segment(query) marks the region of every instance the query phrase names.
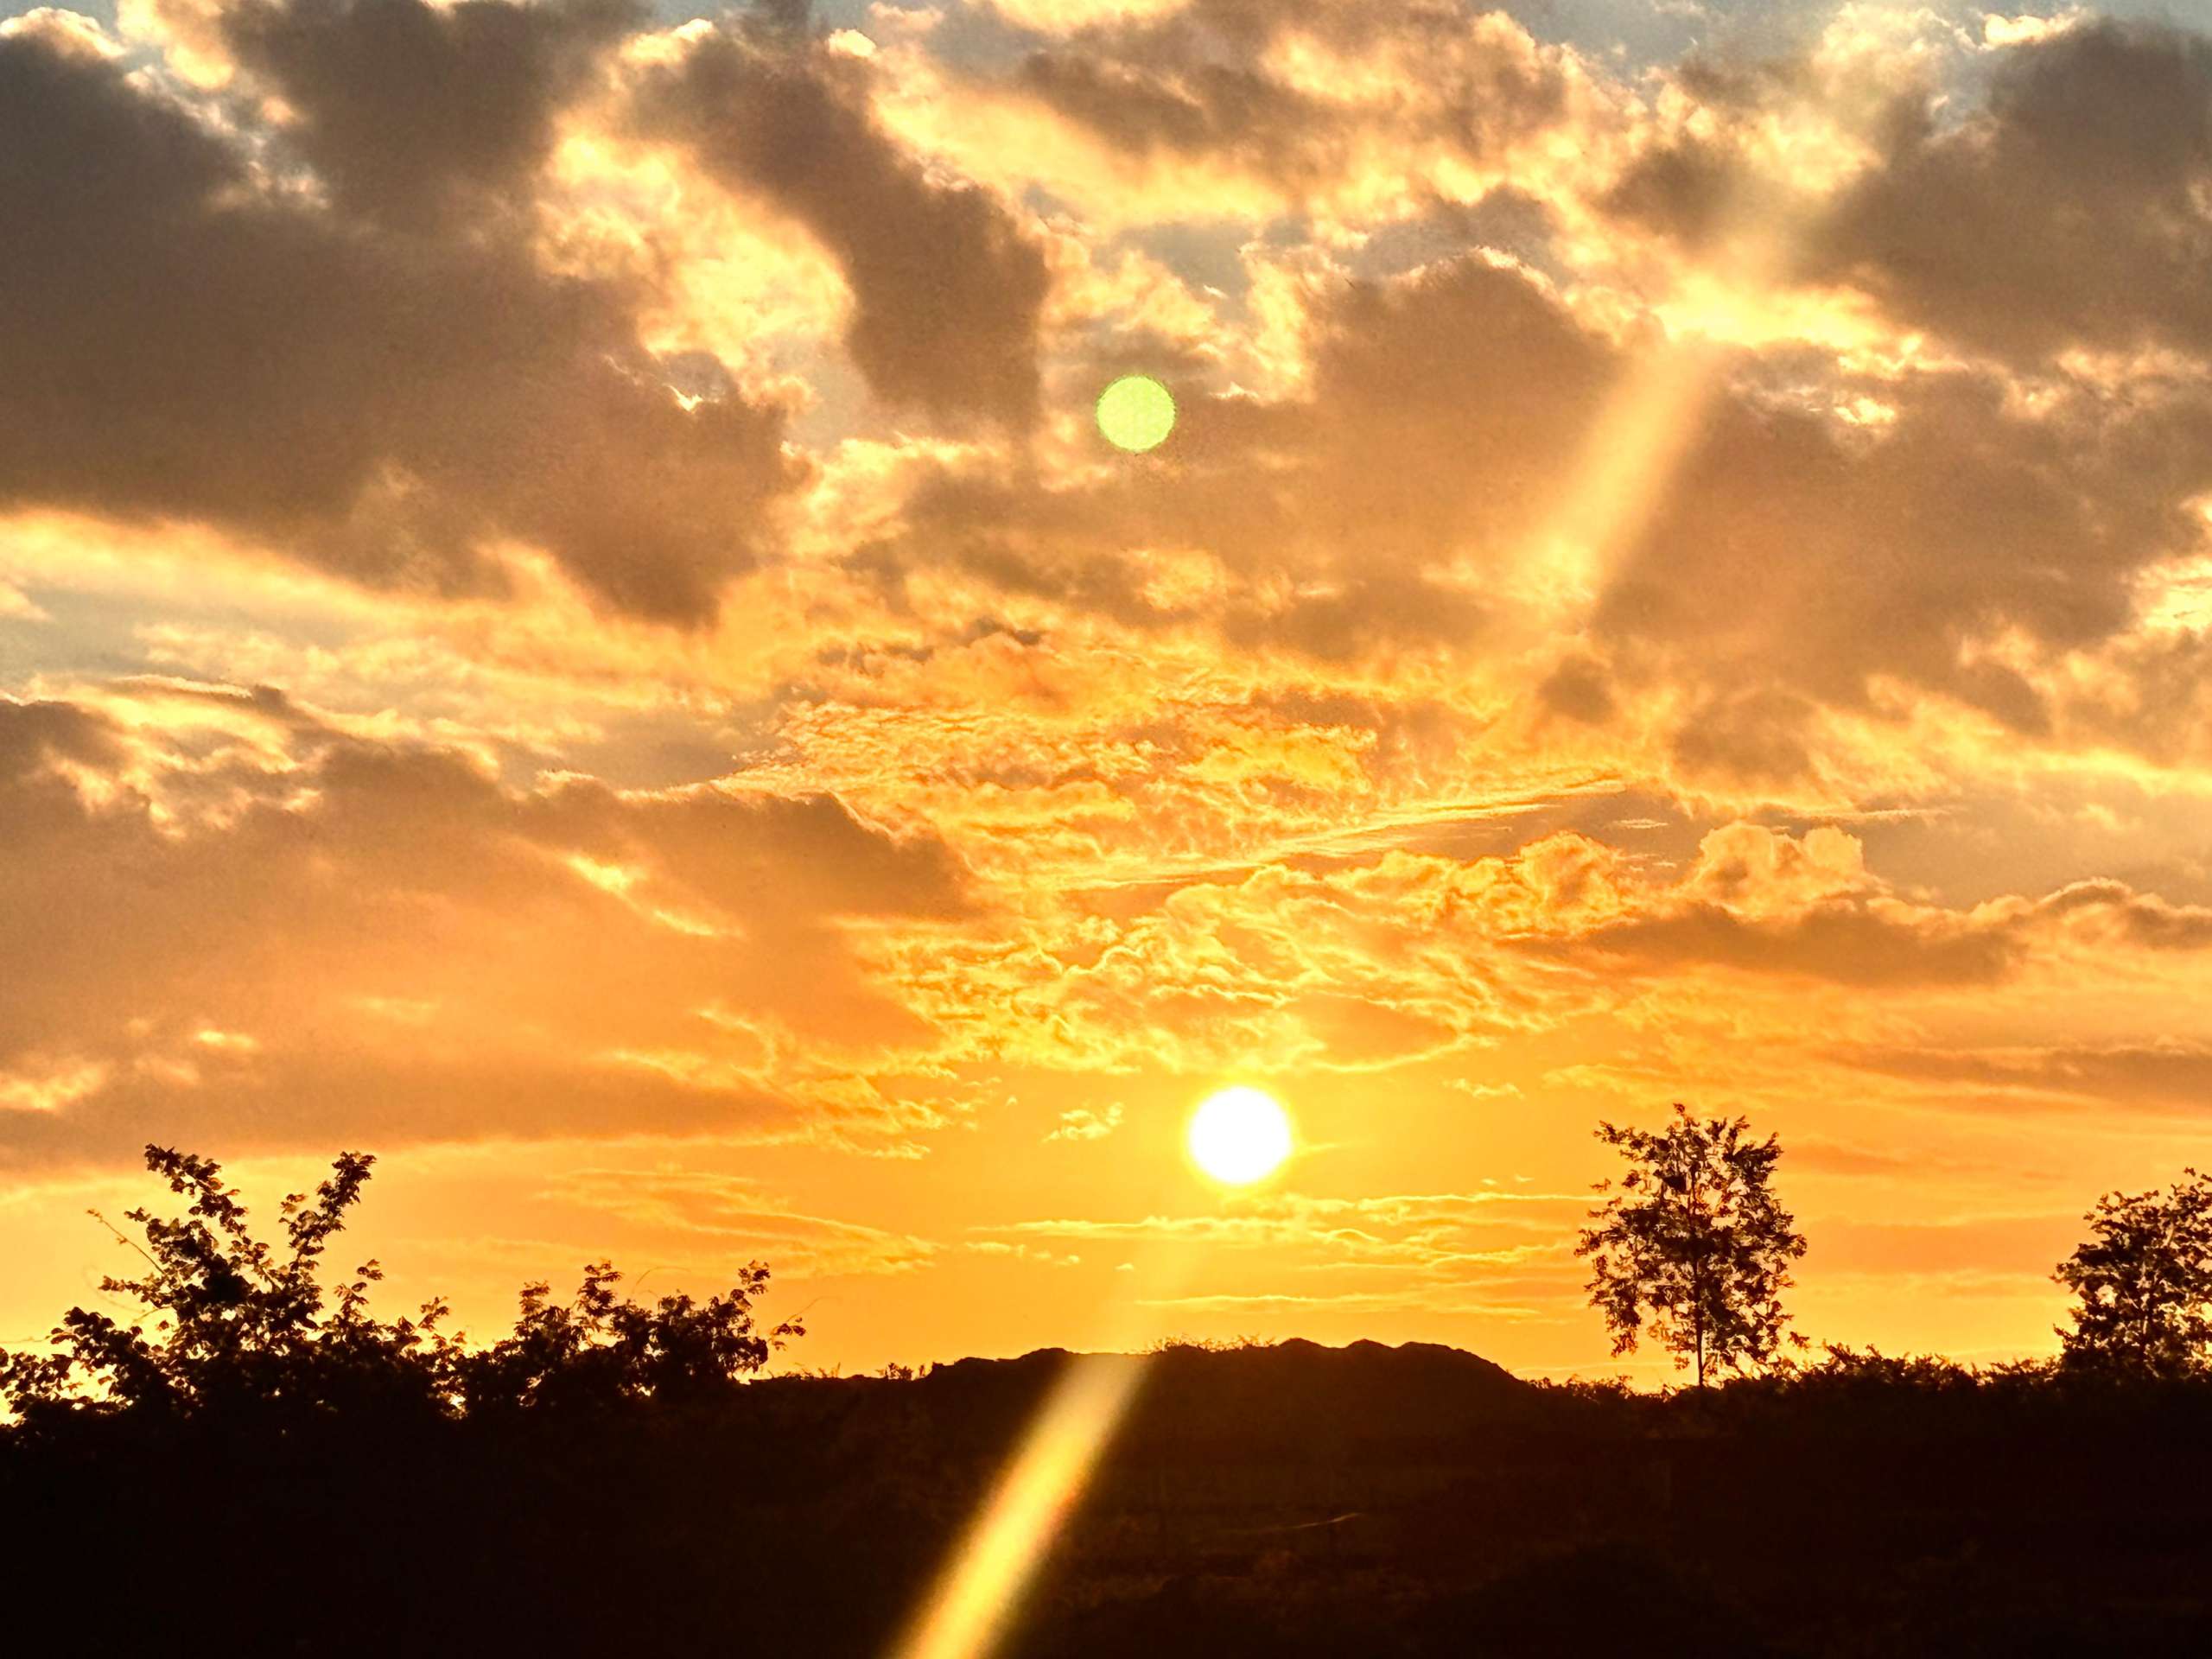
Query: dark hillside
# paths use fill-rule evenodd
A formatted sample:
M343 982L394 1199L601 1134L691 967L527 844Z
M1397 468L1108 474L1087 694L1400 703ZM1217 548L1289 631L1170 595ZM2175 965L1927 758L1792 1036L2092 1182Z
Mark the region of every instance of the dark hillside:
M1025 1655L1556 1655L1618 1652L1630 1617L1638 1652L1713 1655L1997 1654L2206 1650L2212 1630L2212 1393L2201 1384L2102 1384L2039 1370L1978 1376L1945 1366L1833 1362L1797 1378L1665 1398L1532 1386L1452 1349L1291 1344L1158 1355L1133 1416L1046 1564L1009 1652ZM1051 1350L1007 1361L961 1361L915 1379L783 1377L708 1399L442 1419L369 1407L308 1419L249 1409L179 1420L127 1413L11 1433L0 1454L0 1513L22 1631L124 1651L117 1612L52 1591L90 1568L134 1608L129 1622L162 1652L881 1654L916 1605L1070 1356Z
M1119 1440L1125 1450L1142 1455L1184 1454L1210 1459L1263 1457L1311 1460L1370 1453L1402 1457L1530 1414L1540 1391L1489 1361L1460 1350L1418 1342L1394 1347L1363 1340L1339 1349L1296 1339L1279 1344L1208 1349L1178 1344L1152 1357L1146 1387ZM1054 1348L1007 1360L966 1359L931 1369L913 1384L939 1433L955 1440L993 1441L1006 1421L1033 1411L1071 1357ZM875 1380L855 1379L865 1389Z

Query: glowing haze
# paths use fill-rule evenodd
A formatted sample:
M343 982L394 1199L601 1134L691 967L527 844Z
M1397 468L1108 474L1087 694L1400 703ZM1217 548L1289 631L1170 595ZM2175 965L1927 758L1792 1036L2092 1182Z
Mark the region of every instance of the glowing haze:
M220 1156L265 1201L346 1147L383 1157L361 1228L401 1301L442 1290L480 1328L521 1284L607 1253L658 1287L707 1289L762 1255L816 1364L852 1367L1166 1332L1457 1342L1527 1371L1614 1371L1570 1251L1608 1116L1653 1122L1678 1097L1781 1132L1783 1192L1812 1242L1796 1306L1810 1337L1988 1357L2050 1350L2064 1298L2046 1276L2100 1188L2162 1182L2202 1153L2212 1032L2212 39L2130 16L1948 6L1461 5L1452 0L968 0L683 15L620 0L133 0L97 16L40 8L0 33L0 1340L33 1337L114 1262L86 1208L137 1203L148 1140ZM1249 1187L1208 1180L1185 1152L1192 1112L1234 1083L1289 1109L1297 1155ZM1102 428L1101 394L1135 375L1173 395L1126 412L1173 425Z

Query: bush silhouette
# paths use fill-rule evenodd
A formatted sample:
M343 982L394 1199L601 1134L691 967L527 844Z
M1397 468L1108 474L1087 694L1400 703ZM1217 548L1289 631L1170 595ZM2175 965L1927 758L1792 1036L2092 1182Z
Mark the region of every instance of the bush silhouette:
M446 1330L447 1305L434 1300L413 1316L380 1321L368 1304L382 1269L372 1260L330 1292L320 1281L323 1257L370 1180L373 1155L343 1152L315 1192L283 1200L281 1244L254 1237L245 1208L212 1160L149 1144L145 1163L188 1203L182 1217L165 1218L141 1207L125 1214L144 1235L137 1249L148 1269L136 1278L104 1278L102 1292L138 1302L154 1325L121 1324L109 1314L73 1307L52 1334L52 1352L0 1354L0 1395L34 1433L78 1414L187 1418L245 1413L294 1417L362 1411L431 1417L537 1410L606 1409L629 1403L695 1404L720 1395L765 1366L772 1351L804 1332L797 1320L758 1331L752 1303L768 1288L768 1267L751 1262L728 1292L702 1302L675 1294L648 1307L617 1297L620 1274L606 1261L588 1265L572 1302L555 1304L544 1282L524 1286L514 1331L487 1348L474 1351Z

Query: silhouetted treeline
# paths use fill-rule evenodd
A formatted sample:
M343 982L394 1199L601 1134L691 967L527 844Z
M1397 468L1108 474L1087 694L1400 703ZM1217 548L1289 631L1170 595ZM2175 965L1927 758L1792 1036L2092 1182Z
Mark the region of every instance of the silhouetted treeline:
M1522 1384L1451 1350L1292 1344L1228 1352L1168 1351L1044 1574L1009 1651L1033 1656L1600 1654L1634 1649L1657 1655L2199 1652L2212 1637L2212 1389L2197 1379L2131 1382L2039 1366L1979 1375L1940 1363L1847 1354L1778 1377L1668 1395ZM1067 1358L1050 1352L1012 1362L963 1362L913 1379L774 1377L718 1398L445 1418L357 1405L328 1418L89 1416L0 1448L7 1559L17 1585L60 1586L90 1567L119 1592L112 1605L18 1594L24 1634L105 1633L90 1650L176 1653L886 1653Z
M757 1332L751 1306L769 1279L765 1265L753 1262L728 1293L702 1302L676 1294L645 1307L615 1294L620 1275L605 1262L587 1267L573 1301L556 1304L544 1283L524 1286L513 1331L480 1349L448 1334L442 1301L389 1322L372 1312L369 1291L382 1272L372 1260L332 1290L321 1282L321 1259L368 1182L373 1157L344 1153L315 1192L284 1198L280 1243L256 1238L238 1196L210 1159L149 1146L146 1163L188 1205L181 1218L130 1210L145 1243L117 1234L146 1267L138 1277L103 1279L102 1294L144 1310L130 1325L97 1310L70 1309L53 1334L51 1351L0 1356L0 1388L33 1438L64 1433L87 1419L125 1415L143 1421L209 1421L240 1414L283 1425L357 1413L433 1418L603 1410L647 1400L666 1406L710 1402L763 1367L773 1348L802 1332L795 1322Z
M385 1324L369 1313L367 1270L325 1295L315 1272L367 1179L367 1160L342 1158L321 1191L286 1204L282 1243L263 1247L212 1164L157 1149L151 1158L188 1206L175 1221L137 1211L147 1272L112 1286L150 1309L144 1330L73 1312L53 1352L10 1357L4 1376L19 1420L0 1434L0 1545L21 1650L162 1653L882 1655L911 1615L1070 1357L1054 1351L885 1378L760 1375L787 1327L757 1329L758 1267L721 1298L629 1304L601 1266L567 1304L529 1287L514 1332L486 1346L451 1339L439 1307ZM2199 1368L2051 1362L1983 1369L1841 1349L1699 1391L1531 1384L1455 1349L1289 1343L1157 1355L1130 1419L1047 1562L1007 1650L1029 1656L1300 1656L2045 1654L2212 1651L2212 1384Z

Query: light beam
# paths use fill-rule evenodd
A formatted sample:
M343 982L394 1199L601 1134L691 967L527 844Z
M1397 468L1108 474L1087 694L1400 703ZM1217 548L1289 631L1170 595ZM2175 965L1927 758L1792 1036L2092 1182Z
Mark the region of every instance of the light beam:
M897 1659L981 1659L997 1647L1027 1587L1127 1412L1148 1365L1147 1356L1096 1353L1074 1357L908 1637L896 1650Z

